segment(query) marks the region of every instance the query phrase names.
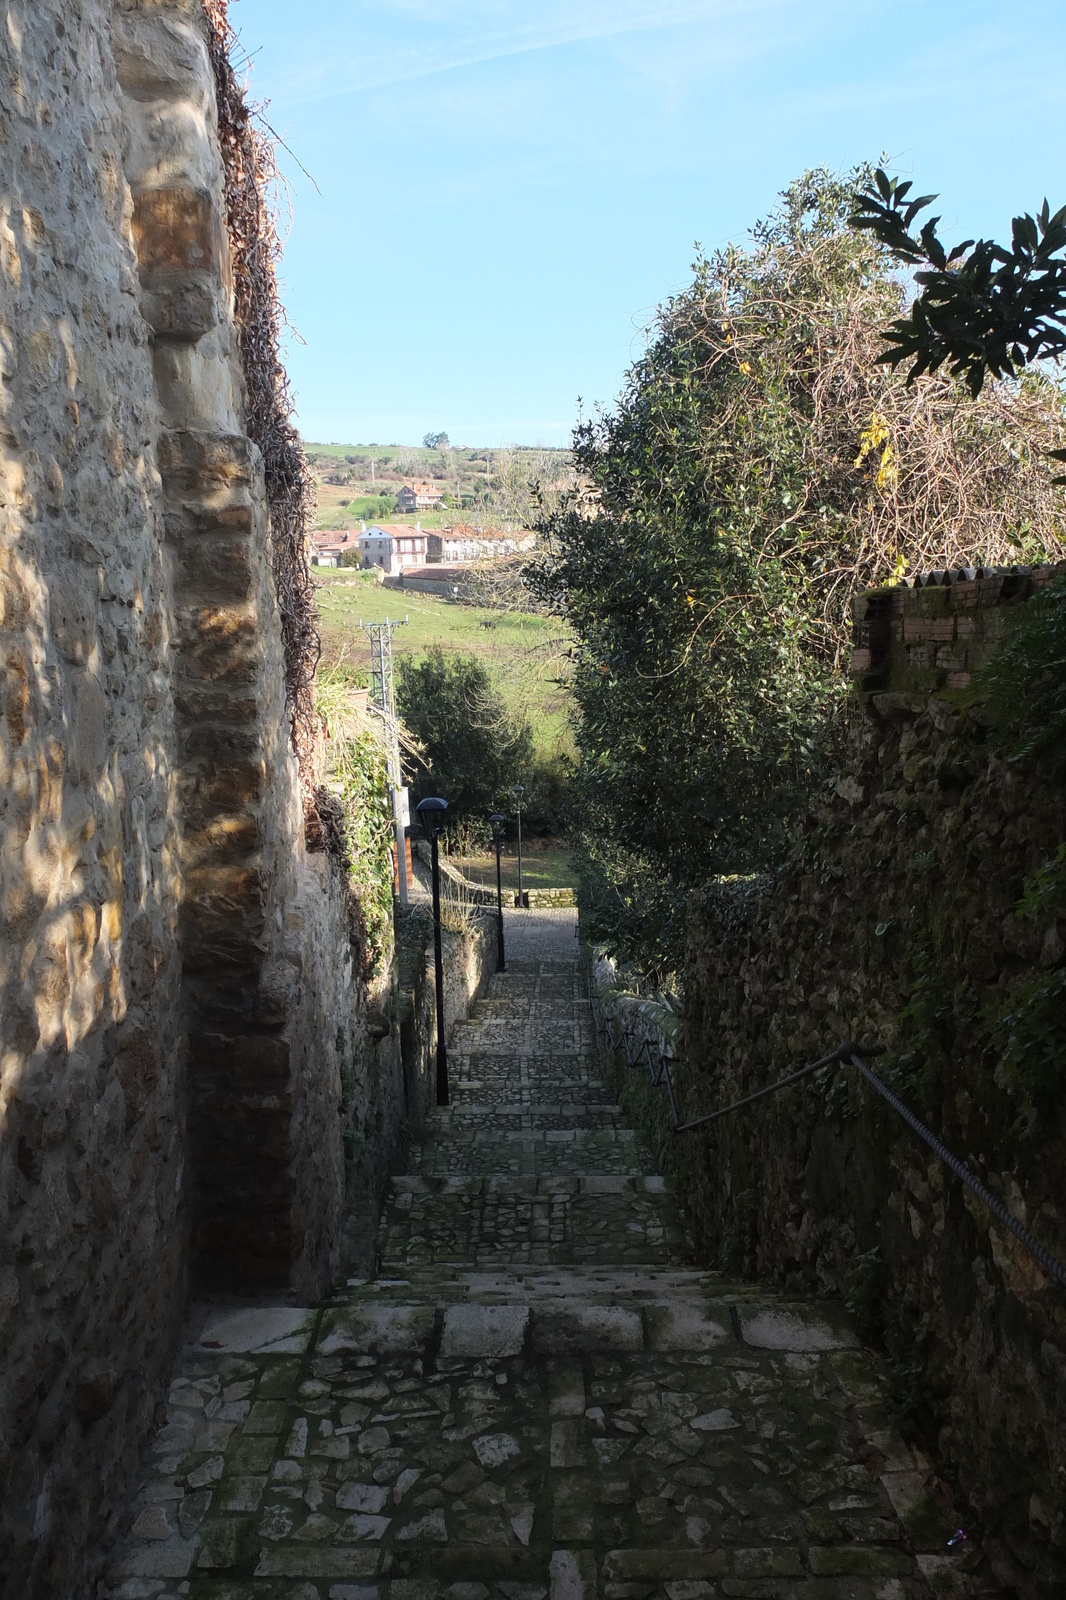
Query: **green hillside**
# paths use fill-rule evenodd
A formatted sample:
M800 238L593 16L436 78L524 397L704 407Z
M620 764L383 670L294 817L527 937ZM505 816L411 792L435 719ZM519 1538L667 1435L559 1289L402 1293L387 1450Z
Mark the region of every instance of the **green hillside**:
M535 483L550 500L573 480L569 450L518 446L504 449L346 444L305 442L305 452L315 478L318 494L317 526L324 529L356 526L360 520L421 521L423 527L460 519L527 525L533 512ZM398 518L391 503L402 484L416 478L434 482L448 499L444 514L420 513Z
M520 613L481 608L428 595L388 589L354 570L315 568L324 667L343 665L359 683L369 683L370 652L367 636L359 629L359 620L376 621L408 617L407 625L397 628L392 642L396 666L406 657L422 658L431 645L478 655L490 669L508 703L529 717L538 749L546 754L556 749L572 750L572 738L568 718L569 635L555 618L536 613Z

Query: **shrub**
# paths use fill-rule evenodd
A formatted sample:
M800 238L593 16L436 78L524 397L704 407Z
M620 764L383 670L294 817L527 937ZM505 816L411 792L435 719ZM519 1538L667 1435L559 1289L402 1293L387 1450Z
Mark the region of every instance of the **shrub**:
M615 410L576 428L573 453L581 481L539 525L543 543L531 577L542 602L565 615L577 639L574 686L579 712L579 814L590 847L591 903L609 907L617 953L640 960L645 919L622 916L628 884L655 883L672 904L693 881L772 868L811 792L831 767L839 747L849 598L912 567L990 564L1064 550L1060 492L1049 482L1043 452L1066 441L1066 425L1057 388L1040 375L985 387L979 400L959 408L965 389L949 376L924 377L911 386L879 364L882 326L903 307L903 291L881 246L848 226L853 190L869 173L835 176L818 169L791 185L774 215L754 229L751 250L728 249L697 261L692 285L660 308L647 352L634 364Z
M436 644L421 661L403 660L396 689L397 708L408 730L424 746L426 769L412 779L413 802L433 793L443 795L457 820L481 815L507 803L511 789L530 765L533 739L527 722L510 714L486 667L475 657L459 653L446 655Z

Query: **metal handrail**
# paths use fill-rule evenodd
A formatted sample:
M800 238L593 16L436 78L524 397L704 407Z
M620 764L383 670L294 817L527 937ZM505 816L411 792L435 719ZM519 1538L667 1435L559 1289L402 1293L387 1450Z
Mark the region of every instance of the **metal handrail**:
M868 1066L862 1057L885 1054L884 1045L859 1046L855 1041L846 1041L822 1058L730 1104L686 1122L680 1121L670 1067L672 1055L661 1049L658 1069L654 1065L649 1037L644 1036L634 1058L629 1046L635 1032L622 1023L620 1040L615 1041L612 1023L606 1016L600 997L596 994L589 971L589 998L592 1017L598 1033L605 1035L613 1052L623 1047L628 1067L634 1067L645 1052L653 1086L666 1085L671 1110L674 1134L687 1133L721 1119L834 1064L851 1065L975 1195L1002 1224L1007 1227L1052 1278L1066 1289L1066 1266L1012 1214L998 1197L952 1152Z

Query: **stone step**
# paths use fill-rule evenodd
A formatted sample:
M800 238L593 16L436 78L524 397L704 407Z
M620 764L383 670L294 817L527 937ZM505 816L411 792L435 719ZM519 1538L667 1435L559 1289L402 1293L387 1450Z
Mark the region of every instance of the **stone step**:
M445 1139L455 1133L484 1132L495 1129L510 1136L518 1132L540 1132L566 1130L612 1129L622 1126L623 1111L616 1103L609 1101L582 1103L549 1100L528 1105L505 1102L488 1105L459 1090L453 1094L451 1107L435 1109L428 1125L432 1139Z
M684 1600L913 1600L937 1590L967 1598L981 1592L946 1547L954 1527L923 1490L927 1463L905 1446L885 1419L884 1375L835 1314L806 1303L708 1279L708 1274L571 1275L565 1280L508 1273L493 1277L507 1291L501 1303L416 1296L411 1285L368 1286L346 1305L317 1310L281 1307L215 1312L183 1357L130 1541L108 1577L116 1600L181 1592L196 1600L297 1600Z
M431 1264L516 1265L683 1263L689 1254L673 1202L661 1179L638 1176L495 1176L395 1180L379 1234L378 1249L382 1270L391 1273Z
M592 1047L591 1028L579 1022L565 1019L542 1020L526 1018L490 1018L462 1024L456 1028L450 1050L457 1055L479 1053L529 1057L552 1061L567 1057L590 1057Z
M538 1131L464 1128L456 1127L438 1136L432 1135L412 1156L412 1169L421 1174L519 1175L592 1174L638 1175L651 1162L640 1135L628 1128L582 1130L570 1128L550 1129Z
M989 1592L948 1544L955 1528L925 1491L932 1464L904 1445L892 1428L886 1376L836 1309L693 1268L673 1196L636 1134L616 1126L618 1111L596 1066L580 983L567 945L565 918L524 912L514 917L515 945L529 955L499 977L452 1047L455 1104L434 1117L412 1173L393 1179L379 1239L381 1274L369 1282L351 1279L322 1307L275 1306L214 1310L181 1361L130 1540L110 1577L110 1600L533 1600L932 1600L932 1595L984 1600Z
M577 1079L536 1077L532 1074L475 1078L456 1073L453 1067L450 1074L452 1108L544 1109L566 1103L579 1105L583 1108L591 1106L616 1107L615 1095L607 1084L585 1075L584 1080Z

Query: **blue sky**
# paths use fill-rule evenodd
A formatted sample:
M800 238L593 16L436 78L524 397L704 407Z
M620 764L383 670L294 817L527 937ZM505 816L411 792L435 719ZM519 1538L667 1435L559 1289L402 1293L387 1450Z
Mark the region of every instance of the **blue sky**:
M707 247L738 241L791 178L810 165L848 166L883 151L926 192L939 190L946 234L1005 233L1014 210L1066 203L1066 37L1060 0L897 0L891 8L838 0L315 0L231 0L231 18L252 58L252 89L293 154L282 157L293 191L293 218L283 265L285 303L300 338L287 351L301 428L308 439L409 444L440 428L462 444L567 443L581 396L586 411L613 401L657 303L687 282L695 240Z

